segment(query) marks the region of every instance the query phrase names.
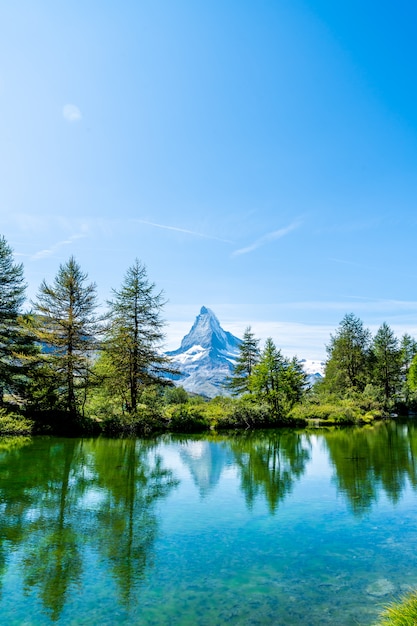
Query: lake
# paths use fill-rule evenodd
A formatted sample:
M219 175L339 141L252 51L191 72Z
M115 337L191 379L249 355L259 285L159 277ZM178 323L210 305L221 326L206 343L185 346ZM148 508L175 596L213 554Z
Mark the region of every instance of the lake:
M366 427L325 430L276 430L204 436L165 436L154 440L128 439L66 439L39 437L24 439L0 439L0 611L4 625L111 625L124 624L212 626L219 625L372 625L384 604L417 585L417 431L415 421L389 422Z

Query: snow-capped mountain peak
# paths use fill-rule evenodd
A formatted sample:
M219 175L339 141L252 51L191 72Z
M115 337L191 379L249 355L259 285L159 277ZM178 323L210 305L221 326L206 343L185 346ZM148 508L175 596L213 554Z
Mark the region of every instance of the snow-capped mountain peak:
M222 328L218 319L212 310L203 305L189 332L184 337L179 348L166 354L171 357L172 365L182 374L175 379L175 383L184 387L187 391L211 397L228 394L225 382L232 375L242 340ZM308 382L312 384L323 376L324 362L302 359L300 362L306 372Z
M180 348L170 354L173 356L181 353L195 346L200 346L206 349L235 352L242 341L230 333L223 330L216 316L212 310L202 305L199 315L196 318L194 323L190 331L182 340Z
M241 340L223 329L213 311L203 305L190 331L182 340L180 348L166 354L172 358L172 364L182 373L176 383L183 386L187 391L198 393L212 397L223 394L227 391L224 386L225 380L232 374L235 361L239 351Z

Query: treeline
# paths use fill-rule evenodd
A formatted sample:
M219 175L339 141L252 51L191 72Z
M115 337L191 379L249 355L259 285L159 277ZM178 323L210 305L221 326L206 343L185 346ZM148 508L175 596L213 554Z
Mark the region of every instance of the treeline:
M302 422L314 419L329 423L351 423L364 422L398 413L405 414L417 408L417 341L407 333L399 340L385 321L374 336L358 317L351 313L345 316L326 347L327 357L323 379L308 388L306 378L300 364L295 357L291 359L284 358L271 339L267 339L263 351L259 351L259 342L248 327L245 332L234 374L228 385L231 391L250 404L266 403L271 414L284 423L290 421Z
M14 261L13 252L4 237L0 237L0 433L61 432L69 435L81 432L128 433L135 434L161 430L186 431L241 427L246 428L284 424L306 424L312 419L327 423L353 423L414 410L417 404L417 342L406 333L399 341L387 324L383 324L374 337L353 314L346 315L327 346L327 356L324 379L310 387L301 364L296 357L287 359L269 337L262 348L249 326L245 332L233 374L226 383L225 391L233 397L218 397L211 401L190 395L171 383L177 373L161 350L164 337L163 295L148 278L145 265L137 260L128 269L119 289L114 289L103 313L99 306L96 288L73 257L59 266L55 279L50 285L43 280L29 311L23 311L26 289L23 265Z
M1 410L0 431L24 431L33 426L23 418L29 418L38 429L61 429L69 432L97 428L104 416L109 419L115 415L137 415L143 392L151 387L162 388L170 384L169 375L175 374L167 358L161 353L160 346L164 338L161 311L164 304L163 296L148 279L145 265L136 260L127 271L119 291L114 289L105 313L100 313L95 284L90 282L73 257L60 266L52 285L42 281L30 311L22 312L26 287L22 265L14 262L12 251L5 238L0 237L0 402Z

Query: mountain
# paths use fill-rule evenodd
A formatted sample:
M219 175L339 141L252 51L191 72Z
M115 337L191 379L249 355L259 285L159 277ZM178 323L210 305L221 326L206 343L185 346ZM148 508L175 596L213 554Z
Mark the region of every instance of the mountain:
M166 353L172 360L173 366L180 371L182 375L175 379L176 385L181 385L189 392L197 393L211 398L217 395L224 395L228 392L224 387L225 380L232 374L238 353L241 340L223 329L213 311L203 306L190 331L182 340L180 348Z
M312 360L304 359L300 359L300 362L303 368L307 375L307 381L309 385L312 385L323 377L325 364L324 361Z
M171 358L173 366L181 372L180 376L174 378L175 384L183 386L188 392L200 394L211 398L217 395L228 395L228 390L223 386L227 378L232 375L242 340L223 329L213 311L203 306L190 331L182 340L180 348L166 353ZM322 377L324 368L324 362L302 359L300 362L307 374L307 381L311 385Z

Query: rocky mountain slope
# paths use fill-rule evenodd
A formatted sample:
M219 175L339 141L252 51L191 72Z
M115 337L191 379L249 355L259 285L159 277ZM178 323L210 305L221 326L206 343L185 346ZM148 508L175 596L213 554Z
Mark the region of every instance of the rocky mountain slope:
M228 393L224 386L227 377L232 375L234 367L239 351L240 339L223 329L213 311L203 306L190 331L182 340L180 348L166 353L172 360L173 366L183 374L175 379L175 384L183 386L188 392L204 395L210 398ZM322 376L324 364L322 362L303 359L301 362L308 376L310 385Z
M222 329L218 320L213 311L203 306L190 331L183 339L179 349L167 353L172 359L173 364L182 374L175 382L183 387L188 391L212 397L219 395L225 395L226 391L224 385L226 378L232 374L236 358L239 352L239 347L241 340L230 333Z

